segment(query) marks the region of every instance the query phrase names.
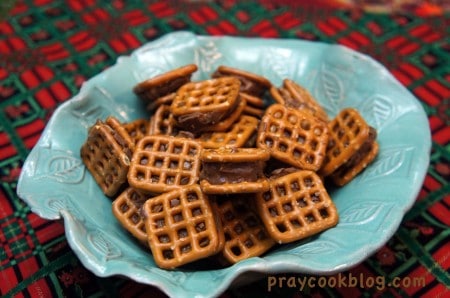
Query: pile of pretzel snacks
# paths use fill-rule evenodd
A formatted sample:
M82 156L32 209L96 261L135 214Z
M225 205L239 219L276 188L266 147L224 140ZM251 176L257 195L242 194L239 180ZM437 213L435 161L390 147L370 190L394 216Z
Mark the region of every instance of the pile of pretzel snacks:
M134 86L133 91L148 109L148 119L138 119L123 124L112 116L98 121L89 128L88 136L80 151L83 162L106 196L113 200L112 211L122 226L151 251L155 262L160 268L171 269L205 258L217 260L223 265L230 265L250 257L260 256L274 246L299 240L321 232L336 225L338 221L337 210L323 183L332 183L339 187L349 182L374 160L378 152L375 129L369 126L355 108L344 108L332 119L306 89L290 79L285 79L279 88L262 76L232 67L219 66L207 80L191 81L192 76L197 70L196 64L189 64L148 79Z

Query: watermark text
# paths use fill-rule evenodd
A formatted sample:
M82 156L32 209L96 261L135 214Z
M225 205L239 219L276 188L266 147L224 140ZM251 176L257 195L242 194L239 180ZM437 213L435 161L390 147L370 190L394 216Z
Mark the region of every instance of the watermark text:
M421 287L425 286L425 277L403 277L405 278L395 277L388 281L385 276L365 276L364 274L341 273L331 276L292 276L288 277L284 276L269 276L267 280L267 289L269 292L276 288L282 288L286 287L291 288L298 288L299 292L309 288L323 288L327 287L332 288L375 288L380 291L388 287L400 288Z

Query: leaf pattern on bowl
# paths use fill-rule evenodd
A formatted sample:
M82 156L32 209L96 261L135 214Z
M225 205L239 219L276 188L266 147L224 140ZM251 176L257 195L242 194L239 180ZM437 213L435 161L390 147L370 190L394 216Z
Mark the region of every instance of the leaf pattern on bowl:
M320 85L322 89L328 104L326 106L327 109L331 109L334 115L339 111L343 104L344 98L344 85L339 78L340 77L330 69L323 67L322 68L319 74Z
M72 116L76 118L81 126L85 128L86 135L88 128L94 124L99 119L106 119L109 115L114 115L121 118L118 120L124 120L120 116L124 114L123 107L126 111L129 109L117 104L109 93L104 88L97 86L92 86L94 87L84 89L77 99L69 103L73 106L70 110Z
M53 149L50 145L50 147L36 146L37 151L35 156L37 157L35 161L36 165L34 176L36 180L47 180L60 183L69 184L79 184L83 182L85 175L85 168L81 160L73 155L73 152L66 150Z
M84 215L79 212L79 208L73 205L71 198L71 196L63 192L57 191L46 195L47 197L46 205L48 209L52 211L53 213L59 215L63 211L70 213L73 217L78 219L81 223L85 221Z
M393 178L406 178L412 175L411 171L412 169L411 165L414 154L414 147L398 146L399 147L382 148L373 163L368 167L354 179L353 183L366 183L372 180L381 179L389 175Z
M118 258L122 255L121 249L110 240L107 235L100 231L96 229L88 231L87 238L92 247L96 249L105 261Z
M360 110L368 124L374 126L379 133L386 124L394 118L396 112L391 99L390 99L378 94L375 94L366 99L363 104Z
M188 278L188 274L185 273L181 271L169 271L158 268L152 267L154 268L145 268L149 271L153 272L159 276L160 276L177 285L183 285L183 284Z
M311 255L322 255L336 252L336 251L339 247L340 246L336 243L332 241L328 240L322 240L319 238L311 242L310 242L300 246L298 249L295 249L296 255L303 257L307 257Z
M194 49L194 62L198 67L200 71L207 73L214 71L218 66L218 62L222 59L223 55L219 50L215 42L213 41L206 41Z
M338 225L340 228L353 229L360 230L366 232L376 233L382 225L384 220L391 210L395 205L394 203L388 203L380 201L372 200L368 200L362 202L356 203L345 209L340 211L339 221Z
M49 159L47 168L49 169L46 176L40 178L47 178L55 180L61 183L73 184L77 184L81 182L84 178L85 168L82 162L78 159L71 156L56 156Z
M272 83L277 84L281 84L283 80L289 78L293 78L296 71L296 67L286 68L286 61L291 61L295 65L294 58L292 55L292 51L287 49L282 51L281 50L270 47L263 50L260 58L264 63L265 67L264 67L262 75L267 76L272 78Z

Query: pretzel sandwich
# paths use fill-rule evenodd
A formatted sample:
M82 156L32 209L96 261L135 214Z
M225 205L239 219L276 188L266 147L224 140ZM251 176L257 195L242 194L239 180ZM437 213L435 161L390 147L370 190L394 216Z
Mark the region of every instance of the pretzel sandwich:
M221 65L216 70L212 75L213 78L226 77L233 77L237 78L241 82L240 87L240 91L244 93L258 97L262 96L271 86L271 82L264 77L255 73L232 67Z
M134 86L133 91L138 97L148 104L153 102L158 99L165 96L177 91L181 86L189 82L190 82L192 74L198 69L197 65L193 64L189 64L169 71L153 77L143 81Z
M281 87L277 88L273 86L270 90L271 95L276 102L297 109L303 109L309 112L316 117L324 121L328 122L328 115L322 107L310 93L309 91L298 84L292 80L288 79L284 79Z
M328 140L328 128L326 123L307 112L287 107L280 104L271 104L267 109L260 123L257 138L257 147L268 150L273 158L277 159L292 166L302 169L317 171L322 165Z
M127 175L131 159L134 149L134 143L125 129L119 121L110 115L104 122L99 120L89 129L87 139L80 149L80 156L83 162L105 195L112 198L127 182Z
M356 109L348 108L341 111L332 121L328 123L330 138L328 143L326 157L323 165L319 172L321 176L326 177L331 175L334 182L338 185L342 186L349 182L369 164L374 160L378 152L378 145L376 141L377 132L374 128L370 127Z

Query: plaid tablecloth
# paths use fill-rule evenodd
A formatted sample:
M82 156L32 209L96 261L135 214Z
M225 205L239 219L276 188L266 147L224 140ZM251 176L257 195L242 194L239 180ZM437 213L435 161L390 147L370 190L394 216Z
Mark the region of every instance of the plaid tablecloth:
M375 14L359 9L341 9L335 6L300 4L295 1L161 1L85 0L70 1L30 0L18 1L0 0L0 109L0 295L6 297L165 297L158 289L118 277L98 278L83 267L68 245L61 222L44 220L31 212L29 208L16 194L17 181L24 161L35 144L52 113L60 104L75 95L83 82L115 63L118 56L128 54L141 45L172 31L188 30L198 34L292 38L341 44L374 57L388 68L396 78L420 100L428 116L432 139L431 163L421 191L414 206L406 215L397 233L377 252L360 265L345 273L355 275L384 276L388 281L398 277L412 282L418 277L425 282L419 286L388 287L384 289L353 287L307 287L301 291L297 288L283 287L267 292L267 279L225 292L222 297L344 297L393 296L449 297L450 274L449 212L450 198L450 62L449 14L435 9L422 10ZM430 4L435 2L437 8L440 1L424 1Z

